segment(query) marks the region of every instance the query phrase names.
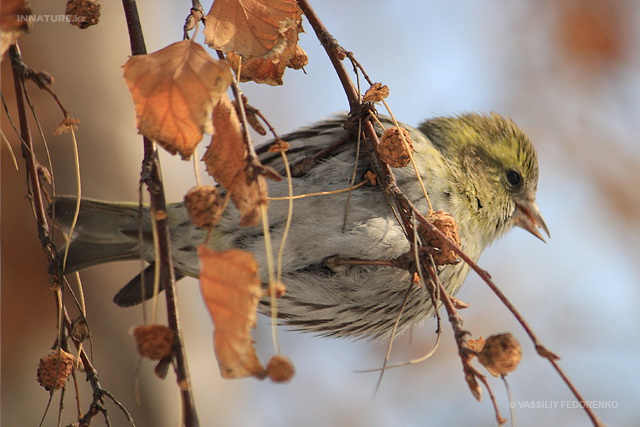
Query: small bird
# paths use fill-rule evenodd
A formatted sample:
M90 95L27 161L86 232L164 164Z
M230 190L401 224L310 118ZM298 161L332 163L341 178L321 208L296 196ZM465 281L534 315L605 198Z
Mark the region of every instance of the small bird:
M407 270L390 266L361 263L335 265L335 259L394 260L409 252L410 244L382 190L378 186L365 185L348 192L294 199L292 221L282 260L282 280L287 287L286 295L278 301L278 314L282 322L292 328L325 336L359 338L390 339L394 324L398 322L397 335L434 314L434 306L426 289L415 285L408 291L411 278ZM544 241L540 231L549 232L535 201L538 181L538 163L536 151L526 134L510 119L497 114L469 113L451 117L438 117L423 122L416 128L403 124L413 142L415 163L427 189L433 209L449 212L457 220L462 250L476 262L484 249L516 225ZM66 273L111 261L142 259L152 264L154 257L149 211L144 209L141 217L137 203L114 203L83 199L66 261ZM372 166L366 150L357 148L356 138L344 129L344 114L281 137L290 144L287 154L295 172L292 181L295 194L329 192L350 187L355 172L356 182L362 181ZM168 213L176 277L197 277L199 270L196 248L205 241L207 231L193 225L182 203L168 205ZM229 205L214 229L208 245L218 250L236 248L250 251L257 260L262 281L267 279L267 262L262 227L240 227L238 210ZM398 185L421 213L427 214L429 206L411 163L404 167L392 168ZM153 268L150 264L143 279L139 275L117 293L113 301L122 306L134 305L151 296ZM279 249L288 213L288 201L272 200L269 206L269 225L275 254ZM459 289L469 272L468 264L460 263L438 267L439 278L451 296ZM55 200L55 215L65 229L69 229L75 208L76 198L60 197ZM257 150L262 163L284 173L284 165L279 154L263 149ZM288 182L269 181L269 197L288 197ZM316 161L314 154L339 141L347 141ZM259 306L267 314L270 301L265 297ZM380 118L385 127L392 124L388 118Z

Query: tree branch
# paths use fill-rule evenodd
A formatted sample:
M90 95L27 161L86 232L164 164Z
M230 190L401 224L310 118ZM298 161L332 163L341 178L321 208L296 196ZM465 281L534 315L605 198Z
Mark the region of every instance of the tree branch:
M63 302L63 275L56 245L52 240L44 203L42 188L38 171L39 164L37 160L26 114L25 101L26 95L25 90L24 65L17 45L12 45L8 51L11 58L16 97L16 104L19 118L22 153L25 160L27 172L27 185L29 197L36 222L40 241L50 266L49 270L51 277L51 288L55 296L60 322L56 346L61 347L67 345L63 342L72 330L72 323ZM87 413L78 420L78 425L88 426L97 413L102 413L106 416L106 410L103 406L105 394L109 396L123 412L132 425L131 417L127 410L106 390L102 388L97 371L86 353L80 346L80 342L73 340L79 357L82 362L87 379L93 390L93 400ZM66 117L66 110L60 105L63 111ZM67 334L63 333L66 328Z
M144 152L143 167L141 178L147 186L151 205L150 214L154 216L157 231L159 248L159 259L155 261L160 263L160 285L165 291L168 316L168 325L175 335L173 353L176 361L175 366L177 381L182 400L183 422L185 426L194 427L199 425L190 379L179 319L175 288L175 278L171 253L171 242L162 177L160 171L158 153L156 144L147 138L143 137ZM143 33L135 0L122 0L128 27L132 54L134 55L147 54Z
M428 222L399 188L390 167L380 160L376 148L379 142L373 123L369 120L363 120L363 131L365 135L366 146L372 161L372 167L380 179L381 187L396 207L400 224L404 229L410 244L414 246L413 239L414 230L410 219L413 214L418 222L427 228L430 233L434 233L451 247L485 282L517 319L531 339L539 355L548 359L579 402L584 403L584 399L557 363L558 356L544 347L524 319L511 303L492 281L489 273L479 267L474 261L432 224ZM327 53L343 86L348 99L352 115L361 109L363 104L358 93L341 61L344 57L348 57L357 68L363 71L361 66L355 59L352 54L341 47L324 26L309 4L307 0L298 0L298 4L306 16ZM594 425L601 425L601 422L589 406L585 404L584 409ZM423 268L428 269L427 261L422 260ZM450 321L455 320L450 313ZM460 354L465 366L464 356ZM371 82L366 73L367 81ZM470 373L465 370L466 376Z

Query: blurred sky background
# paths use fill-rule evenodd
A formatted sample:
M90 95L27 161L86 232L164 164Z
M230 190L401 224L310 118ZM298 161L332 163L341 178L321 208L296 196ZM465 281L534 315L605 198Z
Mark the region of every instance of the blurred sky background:
M391 87L389 102L398 118L413 125L431 116L470 111L496 111L512 117L530 136L538 148L541 173L537 200L553 236L546 245L518 229L486 251L480 261L527 320L545 345L563 358L560 363L587 400L615 408L595 410L607 425L638 426L640 291L640 2L628 1L417 1L323 0L311 2L328 28L345 48L354 52L372 78ZM495 426L492 407L487 398L478 404L467 390L448 323L438 354L422 364L387 371L375 400L372 396L378 375L353 372L382 365L386 345L321 338L282 330L282 350L295 364L297 373L291 384L281 385L250 379L230 381L220 379L212 347L212 327L194 279L179 283L180 311L198 413L202 426ZM78 134L83 196L111 200L136 200L143 146L135 128L134 109L120 69L131 52L120 2L104 2L100 24L83 32L65 23L40 23L19 41L27 65L55 76L54 90L72 115L82 120ZM37 426L45 410L48 395L35 381L37 362L55 341L55 298L48 289L47 268L26 197L24 164L16 171L3 144L2 155L2 426ZM83 274L95 364L104 387L124 403L140 427L179 425L179 395L172 373L164 382L153 376L153 363L142 362L139 374L141 403L136 403L134 389L138 356L128 330L143 321L140 308L121 309L110 302L113 295L141 267L137 262L99 266ZM544 409L516 408L517 425L590 425L583 410L563 407L574 398L548 362L538 357L525 333L480 280L471 274L458 297L472 305L462 313L466 328L476 336L510 331L522 342L523 359L518 370L508 376L515 402L542 402ZM242 89L281 134L347 108L346 97L308 23L300 42L311 58L306 72L287 70L283 88L243 84ZM138 2L149 53L179 40L191 2L143 0ZM30 90L50 146L58 194L75 193L72 150L68 136L50 135L61 116L50 97L30 84ZM195 183L191 163L162 154L162 166L169 200L176 201ZM404 361L429 351L434 340L435 321L398 340L391 360ZM263 361L273 353L268 323L262 318L254 334ZM64 14L64 2L33 0L35 14ZM7 59L2 63L2 90L12 106L13 85ZM509 415L505 390L500 379L489 378L504 416ZM73 387L67 388L63 425L73 421ZM17 140L3 112L2 129L19 157ZM114 427L127 424L114 405L107 404ZM56 425L57 393L44 425ZM84 411L91 395L80 374Z

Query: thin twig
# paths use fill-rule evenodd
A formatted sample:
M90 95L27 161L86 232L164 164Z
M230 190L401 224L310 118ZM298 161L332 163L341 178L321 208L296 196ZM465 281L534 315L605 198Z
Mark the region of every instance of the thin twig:
M429 255L429 259L424 261L424 266L428 272L432 283L440 289L440 297L443 305L449 317L450 323L454 332L455 341L458 348L458 353L462 363L466 381L474 397L479 401L481 398L481 390L477 382L478 379L485 385L490 397L497 423L502 426L506 421L501 415L495 397L489 384L486 379L471 363L475 353L468 347L468 340L469 332L462 328L462 321L449 297L448 293L437 275L433 262L433 258Z
M507 398L509 403L510 413L510 423L512 427L516 427L515 414L515 407L511 388L508 381L507 380L506 373L505 375L501 375L501 377L505 386L505 389L507 394Z
M72 329L72 323L63 302L63 276L56 246L52 241L43 200L40 179L37 170L38 163L36 157L27 120L24 99L24 76L18 67L13 69L13 74L16 93L16 101L20 126L20 136L22 143L22 151L26 161L28 192L35 218L39 237L44 251L50 265L51 282L58 309L59 326L58 330L57 347L67 346L64 341ZM104 402L103 396L106 391L101 387L98 374L86 352L83 350L80 342L72 339L78 351L78 356L82 362L87 380L91 384L93 391L93 400L87 413L78 420L78 425L89 425L94 413L101 412L106 415L106 410L101 406ZM14 45L9 48L13 64L22 64L18 47ZM132 418L122 405L118 405L128 419ZM63 334L65 329L68 334Z
M159 247L159 259L155 262L160 264L160 279L166 297L169 328L174 332L175 338L173 352L176 361L175 366L176 378L182 400L183 425L190 427L194 427L199 425L191 384L187 362L179 320L175 288L175 278L171 253L171 241L168 221L166 203L156 143L145 137L143 138L144 154L143 165L149 165L148 173L143 178L148 189L151 207L150 214L155 216L157 228ZM123 7L126 16L132 55L146 54L146 48L141 25L135 0L123 0Z

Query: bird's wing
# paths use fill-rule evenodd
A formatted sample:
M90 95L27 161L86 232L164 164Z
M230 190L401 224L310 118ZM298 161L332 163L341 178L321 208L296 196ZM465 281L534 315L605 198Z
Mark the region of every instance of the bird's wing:
M350 138L348 133L343 126L347 118L347 114L341 114L329 119L300 129L282 136L281 139L289 143L289 147L286 152L289 163L293 165L322 151L332 144L342 141L348 141ZM280 173L284 173L284 166L280 152L269 152L268 150L273 141L270 141L255 149L262 163L275 169ZM337 146L330 154L334 154L345 149Z

